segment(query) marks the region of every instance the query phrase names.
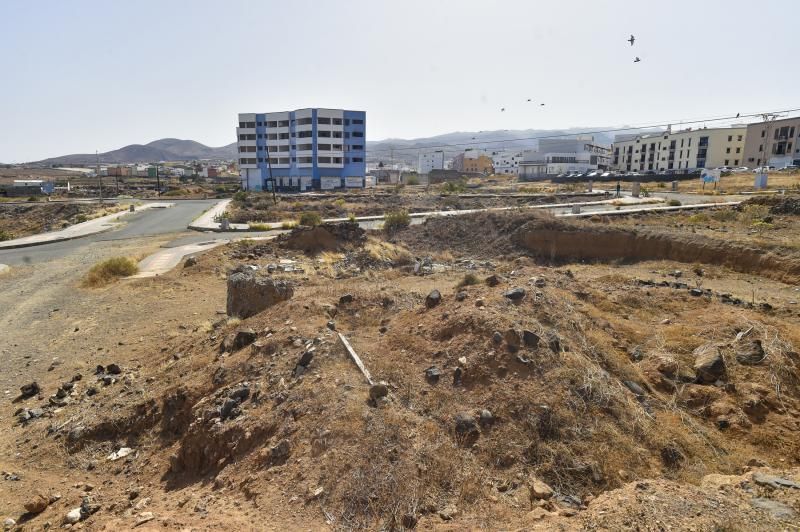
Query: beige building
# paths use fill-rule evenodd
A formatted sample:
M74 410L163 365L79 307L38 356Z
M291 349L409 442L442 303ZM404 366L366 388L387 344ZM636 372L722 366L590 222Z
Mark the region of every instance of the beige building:
M492 158L479 151L473 150L467 150L453 158L452 169L458 171L462 172L490 174L494 172Z
M692 129L635 135L617 135L612 146L612 166L615 170L629 172L688 173L703 168L734 167L744 165L747 126Z
M800 165L800 117L751 124L747 126L747 138L744 153L744 165L753 168L765 165L770 165L781 168L787 165Z

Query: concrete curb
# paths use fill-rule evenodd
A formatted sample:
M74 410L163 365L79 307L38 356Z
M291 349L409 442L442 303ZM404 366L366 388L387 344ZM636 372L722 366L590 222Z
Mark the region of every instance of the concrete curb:
M596 215L602 216L611 215L621 215L643 213L688 210L721 207L738 205L743 202L737 201L732 202L711 203L674 206L653 207L647 208L625 209L606 211L596 211L581 213L568 213L556 214L556 217L572 217L576 218L583 217L590 217Z
M84 222L80 223L63 230L46 233L42 233L3 242L0 242L0 250L25 248L67 241L85 237L105 232L114 228L119 223L115 223L118 219L130 214L130 211L122 211ZM174 205L170 203L151 203L140 206L135 212L139 212L155 208L167 208ZM91 227L92 229L85 232L80 232L81 228ZM97 226L96 230L92 226Z

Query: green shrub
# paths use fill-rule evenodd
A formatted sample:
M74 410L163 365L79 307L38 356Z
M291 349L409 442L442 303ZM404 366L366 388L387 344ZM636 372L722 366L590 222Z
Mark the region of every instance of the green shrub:
M479 278L473 273L467 273L462 280L458 283L457 287L471 286L479 284L480 282Z
M356 215L353 213L349 213L348 216L348 221L352 223L356 223Z
M88 216L85 214L81 213L81 214L76 215L74 219L74 223L81 223L85 222L89 220Z
M243 203L247 201L248 196L247 192L243 191L237 191L233 196L233 201L239 203Z
M0 229L0 241L4 241L13 239L14 237L15 236L11 233L7 231Z
M103 286L119 278L131 276L138 272L138 267L135 261L127 257L114 257L94 265L87 274L84 280L84 286L92 287Z
M261 223L250 223L249 225L249 229L253 231L268 231L272 228L267 224Z
M687 221L690 223L707 223L709 220L709 216L705 213L696 213L688 217Z
M392 232L400 229L407 228L410 224L410 216L407 210L399 210L397 211L393 211L387 212L384 216L384 222L383 227L385 231Z
M420 181L418 175L414 174L410 174L412 175L404 176L405 183L408 185L419 185Z
M322 219L320 214L316 212L305 212L300 215L299 222L300 225L313 227L322 224Z
M28 203L29 202L38 202L39 200L39 198L35 196L31 196L27 198Z
M676 199L671 199L667 201L667 205L670 206L680 206L682 205L681 201L680 201Z
M716 210L711 212L710 217L717 221L722 222L727 222L735 220L737 217L737 213L733 210L729 208L724 209Z
M466 189L466 184L462 181L449 181L443 184L442 189L443 193L447 194L454 193L463 193Z
M346 203L344 198L338 198L333 202L336 207L340 208L344 207L345 203Z
M223 212L218 214L213 217L213 221L216 223L220 223L225 219L230 219L230 213L227 211L223 211Z
M298 223L295 221L286 221L281 224L281 228L287 230L297 227Z

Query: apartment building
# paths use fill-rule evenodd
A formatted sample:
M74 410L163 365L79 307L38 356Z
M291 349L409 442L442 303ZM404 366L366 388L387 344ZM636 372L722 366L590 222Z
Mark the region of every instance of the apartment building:
M518 175L519 171L519 164L523 157L522 152L504 151L497 151L492 153L492 161L495 174Z
M540 139L538 149L525 151L519 164L519 180L542 180L549 179L563 173L574 172L585 172L609 168L611 151L608 147L597 143L592 135L583 135L572 138L560 139Z
M345 188L361 188L365 187L366 157L365 112L337 109L308 108L292 111L264 113L242 113L238 115L237 139L240 175L243 188L250 190L271 190L270 174L274 180L276 190L285 192L315 190L329 190Z
M748 125L744 153L744 165L752 168L769 165L779 168L792 164L800 166L800 117L796 117L768 122L761 122Z
M705 168L717 168L722 166L737 167L745 164L745 141L747 133L746 125L720 128L687 129L674 132L669 129L663 132L628 135L617 135L612 146L612 166L615 170L629 172L688 173Z
M492 159L481 151L477 150L468 149L464 152L459 154L454 157L452 163L452 169L459 172L472 173L490 174L494 172Z
M440 170L444 169L444 153L441 149L436 151L428 152L422 152L419 154L419 158L417 170L420 174L427 174L434 170Z

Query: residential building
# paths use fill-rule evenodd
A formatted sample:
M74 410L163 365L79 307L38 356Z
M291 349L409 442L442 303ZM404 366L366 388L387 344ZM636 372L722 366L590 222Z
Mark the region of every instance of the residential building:
M470 173L478 173L487 175L494 172L492 163L492 159L481 151L477 150L468 149L462 153L457 155L452 162L452 169L459 172Z
M674 132L669 129L663 132L647 133L635 135L616 135L612 148L612 165L615 170L629 172L688 173L705 168L716 168L724 166L736 167L744 164L747 127L742 126L694 129L686 129Z
M441 149L436 151L428 152L421 152L419 155L419 160L417 170L420 174L427 174L432 170L438 169L439 170L444 169L444 153Z
M519 164L519 180L541 180L550 179L560 174L571 172L584 172L609 168L611 151L608 147L596 143L592 135L582 135L573 138L553 139L540 139L538 149L525 151Z
M202 178L217 178L219 175L218 169L215 167L210 167L206 166L201 169L199 176Z
M519 171L519 164L523 157L522 152L504 151L496 151L491 154L494 173L497 174L518 175Z
M243 113L238 115L237 137L238 141L239 169L243 188L250 190L268 190L272 188L271 174L277 191L329 190L343 188L361 188L365 186L366 155L365 112L336 109L309 108L292 111L267 113Z
M744 150L743 165L752 168L770 165L779 168L792 164L800 166L800 117L796 117L766 122L761 122L748 125Z

